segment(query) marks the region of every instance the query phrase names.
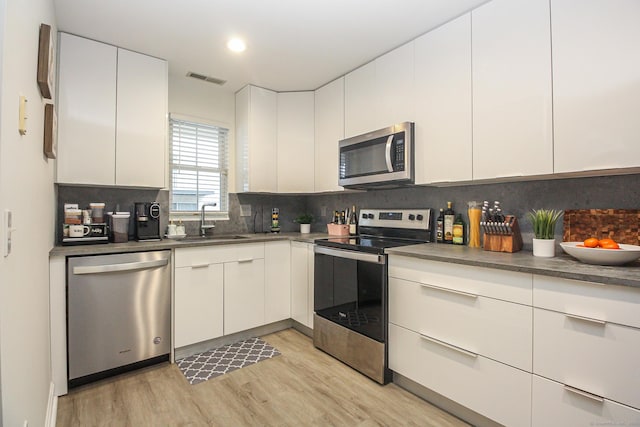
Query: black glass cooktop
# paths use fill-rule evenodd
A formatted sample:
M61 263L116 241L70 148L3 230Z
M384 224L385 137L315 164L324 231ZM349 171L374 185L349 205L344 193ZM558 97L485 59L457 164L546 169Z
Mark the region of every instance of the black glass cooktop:
M348 237L333 237L325 239L319 239L315 240L315 243L321 246L326 246L335 248L380 254L384 253L384 249L389 248L425 243L425 241L404 239L397 239L384 237L364 236L350 236Z

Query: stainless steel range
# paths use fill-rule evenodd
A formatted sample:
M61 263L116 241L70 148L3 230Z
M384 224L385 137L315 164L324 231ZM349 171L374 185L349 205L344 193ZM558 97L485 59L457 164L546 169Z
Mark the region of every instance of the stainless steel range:
M419 209L361 209L359 236L322 239L315 240L314 307L314 345L383 385L391 380L391 373L388 368L387 333L388 296L387 257L385 252L387 248L431 242L431 208Z

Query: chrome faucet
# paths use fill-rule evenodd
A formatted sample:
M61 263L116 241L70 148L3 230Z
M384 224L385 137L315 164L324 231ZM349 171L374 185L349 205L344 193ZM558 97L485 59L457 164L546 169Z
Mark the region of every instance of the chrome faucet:
M216 202L211 204L203 204L201 210L200 226L201 232L201 237L205 237L207 229L211 229L215 228L215 224L213 224L205 225L205 207L209 206L213 207L217 206Z

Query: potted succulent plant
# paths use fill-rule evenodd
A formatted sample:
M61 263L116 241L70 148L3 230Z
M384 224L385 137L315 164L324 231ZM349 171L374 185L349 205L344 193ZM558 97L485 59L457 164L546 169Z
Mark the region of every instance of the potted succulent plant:
M302 234L306 234L310 233L310 226L313 221L314 217L310 214L309 213L305 213L300 215L293 221L300 224L300 231Z
M533 255L541 257L551 257L555 256L555 230L556 224L563 212L559 210L547 209L538 209L527 213L527 217L531 223L533 227L534 236L533 241Z

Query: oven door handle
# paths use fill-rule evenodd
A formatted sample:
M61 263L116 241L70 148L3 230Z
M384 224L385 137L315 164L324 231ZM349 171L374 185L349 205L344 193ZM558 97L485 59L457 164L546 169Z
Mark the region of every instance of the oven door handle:
M336 249L319 246L315 245L314 251L316 254L320 254L342 258L378 264L385 264L385 259L384 255L371 254L369 253L354 251Z

